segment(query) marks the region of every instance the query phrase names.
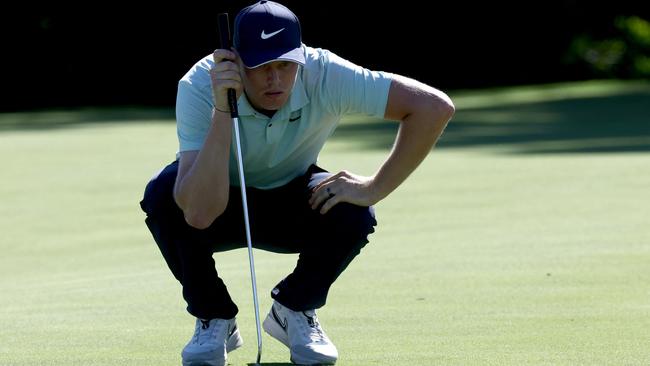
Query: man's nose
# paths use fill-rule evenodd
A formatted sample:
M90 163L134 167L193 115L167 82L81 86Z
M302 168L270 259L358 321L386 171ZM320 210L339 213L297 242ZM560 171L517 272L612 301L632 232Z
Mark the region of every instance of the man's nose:
M267 77L269 82L274 84L279 82L280 80L279 73L276 69L272 68L270 68Z

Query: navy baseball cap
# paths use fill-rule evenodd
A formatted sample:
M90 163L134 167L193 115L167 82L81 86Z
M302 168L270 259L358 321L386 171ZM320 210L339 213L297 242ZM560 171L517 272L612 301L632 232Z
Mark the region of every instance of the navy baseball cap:
M262 0L241 10L236 17L234 27L234 47L239 54L245 66L249 68L254 68L273 61L289 61L304 65L305 61L304 51L302 47L300 23L296 15L285 6L272 1Z

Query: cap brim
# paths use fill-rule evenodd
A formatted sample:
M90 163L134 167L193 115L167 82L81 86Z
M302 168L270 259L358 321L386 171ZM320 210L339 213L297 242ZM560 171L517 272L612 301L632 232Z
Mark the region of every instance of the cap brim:
M255 68L271 62L278 61L288 61L297 63L301 65L305 65L305 57L303 48L302 46L285 53L279 54L260 53L240 54L242 61L247 68Z

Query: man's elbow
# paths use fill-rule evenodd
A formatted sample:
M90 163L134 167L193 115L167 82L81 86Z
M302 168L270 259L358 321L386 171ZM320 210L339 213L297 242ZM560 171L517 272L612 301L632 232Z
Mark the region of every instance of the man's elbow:
M202 230L206 229L211 226L214 221L225 211L225 204L224 207L219 207L215 209L209 211L205 210L204 211L192 210L184 210L184 216L185 220L188 225L196 229Z
M216 217L213 219L207 216L201 215L190 215L186 214L185 217L186 223L190 226L196 229L201 230L207 229L207 228L211 226L212 223Z
M190 199L188 197L180 195L178 191L174 191L174 199L178 207L182 210L186 223L191 227L202 230L208 228L219 216L223 214L227 206L229 198L228 192L225 192L225 195L221 195L214 197L214 201L201 200L197 202L198 197L193 197Z
M435 116L438 118L435 118L436 122L445 125L449 122L455 113L455 107L451 99L444 93L440 93L441 95L436 96L436 99L434 103L432 103L434 110Z

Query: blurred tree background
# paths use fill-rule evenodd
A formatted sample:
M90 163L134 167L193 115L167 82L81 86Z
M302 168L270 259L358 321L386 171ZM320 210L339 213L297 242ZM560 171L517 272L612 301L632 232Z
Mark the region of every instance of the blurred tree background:
M574 38L569 48L566 59L567 63L580 66L588 65L588 71L597 77L614 78L650 78L650 22L636 16L619 16L614 19L615 32L597 38L589 34L580 34Z
M394 4L360 1L332 1L278 0L290 7L302 20L303 41L310 46L326 48L354 62L370 68L394 72L413 77L445 90L542 83L600 78L650 78L650 13L647 2L625 1L598 3L587 1L558 1L503 3L457 1L425 4L419 1L402 1ZM232 22L237 11L251 1L216 1L208 3L187 2L150 6L127 3L62 5L58 3L6 11L0 25L3 34L2 77L5 86L0 103L1 111L90 106L132 105L173 107L175 100L176 82L197 60L217 47L216 16L218 12L229 11Z

